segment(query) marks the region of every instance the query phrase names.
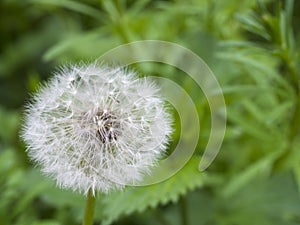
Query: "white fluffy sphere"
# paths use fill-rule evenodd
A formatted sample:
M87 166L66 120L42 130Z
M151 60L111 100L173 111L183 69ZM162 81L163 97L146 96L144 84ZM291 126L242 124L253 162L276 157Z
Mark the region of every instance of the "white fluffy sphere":
M171 122L170 115L166 112L163 101L158 94L158 88L146 78L138 78L134 72L116 67L112 68L102 65L92 64L79 66L75 65L61 69L57 74L34 95L33 100L27 107L24 126L22 130L22 136L28 145L28 153L31 159L39 164L43 172L54 178L60 187L77 190L86 194L90 189L95 193L96 191L107 192L111 189L122 188L124 184L139 181L150 166L154 165L165 150L171 131Z

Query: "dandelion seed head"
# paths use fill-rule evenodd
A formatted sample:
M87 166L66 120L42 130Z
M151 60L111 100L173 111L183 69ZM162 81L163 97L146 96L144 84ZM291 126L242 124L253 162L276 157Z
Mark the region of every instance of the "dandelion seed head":
M124 184L139 181L157 161L165 151L171 132L171 118L164 106L164 101L159 95L159 88L146 78L138 78L134 72L118 67L111 67L95 64L81 66L75 65L63 68L33 96L32 102L26 106L25 121L22 131L22 137L28 144L28 153L31 159L39 165L44 173L54 178L59 186L63 188L69 188L86 194L90 188L94 192L107 192L112 189L122 188Z

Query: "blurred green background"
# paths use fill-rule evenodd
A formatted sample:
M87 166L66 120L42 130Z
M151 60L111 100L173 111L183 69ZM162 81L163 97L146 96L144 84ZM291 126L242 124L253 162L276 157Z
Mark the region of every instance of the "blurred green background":
M25 103L37 88L38 83L48 79L58 65L82 61L91 61L116 46L136 40L153 39L175 42L190 49L203 58L217 77L224 92L228 114L227 129L224 142L219 155L207 171L201 173L196 169L207 142L210 129L210 112L205 98L195 83L181 72L169 66L153 63L133 65L141 74L152 74L167 77L179 83L192 97L196 105L201 123L201 135L195 154L187 165L172 178L159 184L145 187L128 187L122 192L113 192L107 196L99 195L94 224L181 225L300 225L300 90L299 86L300 74L299 58L300 38L300 1L236 0L219 1L215 0L136 0L91 0L83 1L61 0L1 0L0 5L0 160L0 225L16 224L37 225L81 224L85 201L84 196L56 188L54 182L42 175L27 157L24 143L19 140L19 130L22 124L22 113ZM174 134L174 143L169 147L171 151L179 137L178 115L175 114L177 130Z

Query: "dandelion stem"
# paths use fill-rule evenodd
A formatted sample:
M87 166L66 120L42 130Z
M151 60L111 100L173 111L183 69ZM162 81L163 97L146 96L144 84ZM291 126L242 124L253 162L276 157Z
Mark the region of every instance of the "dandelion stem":
M91 189L89 189L87 196L85 212L84 216L83 225L92 225L93 223L94 211L95 205L95 201L96 199L94 195L93 194Z
M180 210L182 225L188 225L188 217L187 212L186 201L184 197L182 196L179 201Z

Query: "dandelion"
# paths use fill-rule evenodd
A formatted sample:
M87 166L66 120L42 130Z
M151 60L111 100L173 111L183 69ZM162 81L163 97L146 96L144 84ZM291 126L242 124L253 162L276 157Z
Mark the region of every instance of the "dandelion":
M94 196L97 191L105 193L112 189L121 189L125 184L137 182L142 179L143 175L148 172L150 167L154 165L164 152L171 132L171 121L170 116L165 109L163 100L159 96L159 89L148 78L138 78L136 74L123 68L93 64L89 65L75 65L63 68L33 96L33 101L27 105L25 116L25 123L21 135L28 145L28 153L31 159L39 165L44 173L55 179L60 187L67 188L86 194L90 191Z

